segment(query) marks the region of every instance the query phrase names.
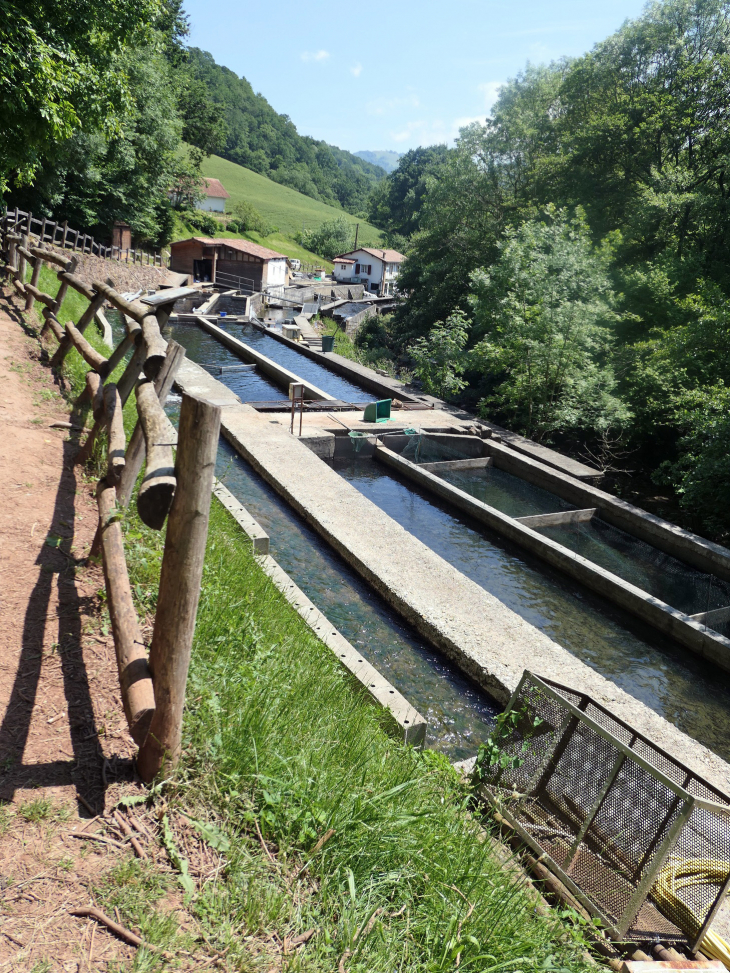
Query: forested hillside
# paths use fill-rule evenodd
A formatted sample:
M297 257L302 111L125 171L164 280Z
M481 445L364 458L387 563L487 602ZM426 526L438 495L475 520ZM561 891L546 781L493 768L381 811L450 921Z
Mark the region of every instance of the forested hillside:
M288 116L278 114L262 95L255 93L247 80L215 62L211 55L196 48L190 48L190 70L196 79L203 82L212 102L223 107L227 131L225 142L219 153L226 158L319 201L341 206L350 213L365 212L369 192L386 173L382 168L341 149L299 134Z
M420 353L421 372L434 387L458 391L482 411L534 436L590 449L615 465L645 473L675 489L694 525L721 534L730 529L730 126L730 4L721 0L671 0L654 5L579 60L529 68L504 88L490 118L463 131L455 149L409 152L372 198L371 219L392 234L407 234L408 257L400 283L407 297L396 315L392 342Z
M392 172L397 166L402 154L392 150L378 151L363 150L355 153L357 157L381 167L388 173Z
M159 245L170 240L175 220L169 191L175 188L177 205L193 205L199 190L202 160L214 152L318 201L353 214L364 213L371 190L386 175L382 169L333 146L299 135L290 119L278 113L243 79L216 63L210 55L185 44L189 24L180 0L102 0L97 4L81 0L71 20L49 0L30 6L16 0L0 0L3 16L0 38L5 56L0 67L0 192L11 203L64 220L107 240L115 220L130 223L136 242Z

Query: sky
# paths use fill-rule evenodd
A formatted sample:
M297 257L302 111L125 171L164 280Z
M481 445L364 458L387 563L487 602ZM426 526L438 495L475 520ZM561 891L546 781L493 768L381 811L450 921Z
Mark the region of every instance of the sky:
M351 151L392 149L401 153L419 145L453 141L460 128L474 120L484 120L501 84L518 74L528 62L538 64L581 55L643 10L644 0L443 0L390 0L380 3L369 0L280 0L266 3L240 0L184 0L191 23L190 44L210 52L216 61L248 79L279 113L289 115L299 132Z

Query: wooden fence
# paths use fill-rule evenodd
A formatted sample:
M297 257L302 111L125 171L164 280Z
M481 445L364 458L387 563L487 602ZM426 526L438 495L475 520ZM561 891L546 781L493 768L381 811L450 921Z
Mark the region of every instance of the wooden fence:
M202 574L220 423L220 407L183 394L174 464L171 436L174 431L162 409L185 352L175 341L166 342L161 334L179 291L148 297L149 304L126 301L111 285L95 280L90 288L74 275L75 261L48 249L28 246L27 234L16 233L16 223L7 217L0 221L0 273L30 305L34 300L44 305L42 336L53 335L58 343L50 362L57 367L73 347L90 367L86 375L86 388L80 399L91 404L95 422L76 458L76 463L86 462L101 431L107 432L106 472L96 487L99 521L92 552L101 553L118 667L121 695L130 733L140 748L136 764L143 780L150 782L166 763L174 766L179 758L184 698ZM137 510L144 523L158 531L167 523L156 614L148 657L132 598L119 511L128 504L146 456L146 468L137 499ZM83 334L105 300L118 309L126 322L126 333L107 358L92 347ZM61 325L57 315L69 286L90 302L77 324ZM40 267L46 263L56 268L61 287L55 297L37 289ZM121 410L133 391L136 397L138 422L127 444ZM131 358L116 384L107 379L131 350ZM30 265L31 282L24 282Z
M169 265L169 251L146 251L142 249L109 246L95 240L93 236L69 227L68 222L58 223L50 219L35 217L32 213L23 211L17 208L6 212L5 219L6 226L13 227L17 233L36 238L41 246L47 244L77 253L88 254L129 263L164 267Z

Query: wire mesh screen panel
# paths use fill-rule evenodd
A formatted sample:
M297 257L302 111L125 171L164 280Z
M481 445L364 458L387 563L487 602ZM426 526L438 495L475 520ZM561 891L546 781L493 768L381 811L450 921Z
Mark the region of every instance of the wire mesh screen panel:
M730 800L591 698L525 671L506 712L511 715L499 745L499 759L480 767L484 795L583 904L604 923L615 938L643 942L655 940L685 942L695 949L707 931L730 881Z

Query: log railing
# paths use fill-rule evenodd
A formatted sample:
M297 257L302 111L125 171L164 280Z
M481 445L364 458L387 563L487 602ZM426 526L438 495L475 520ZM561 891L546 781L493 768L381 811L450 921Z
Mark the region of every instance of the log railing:
M90 254L106 259L111 259L134 264L165 267L169 265L169 252L157 250L151 251L135 248L122 248L118 246L109 246L95 239L93 235L69 227L67 221L60 223L47 218L36 217L30 212L23 211L17 208L6 212L3 222L7 228L13 227L16 233L37 239L40 246L48 245L71 251L75 253ZM37 285L37 281L30 281L33 286Z
M138 769L144 781L151 781L165 765L174 766L179 758L185 690L201 582L220 423L220 407L183 394L175 461L172 451L174 430L163 410L185 350L174 341L166 342L161 333L173 303L157 303L155 313L143 303L127 301L109 282L94 281L90 288L74 274L76 260L28 243L27 236L0 222L0 273L32 307L31 299L43 305L42 337L52 334L58 343L50 363L58 367L73 347L89 367L80 401L90 404L94 423L76 457L77 464L87 461L101 432L107 437L106 469L97 486L98 526L90 554L101 554L117 662L122 701L131 736L139 747ZM139 519L157 531L167 524L156 613L148 656L134 605L125 555L120 513L128 503L146 457L146 468L137 497ZM95 349L83 334L105 301L120 311L126 325L126 333L107 357ZM77 324L59 322L61 303L70 287L90 302ZM40 267L45 263L54 266L59 280L59 292L54 296L38 290ZM138 421L127 445L123 422L123 407L131 393L135 393ZM108 379L131 350L131 357L116 383ZM30 266L31 283L24 282Z

